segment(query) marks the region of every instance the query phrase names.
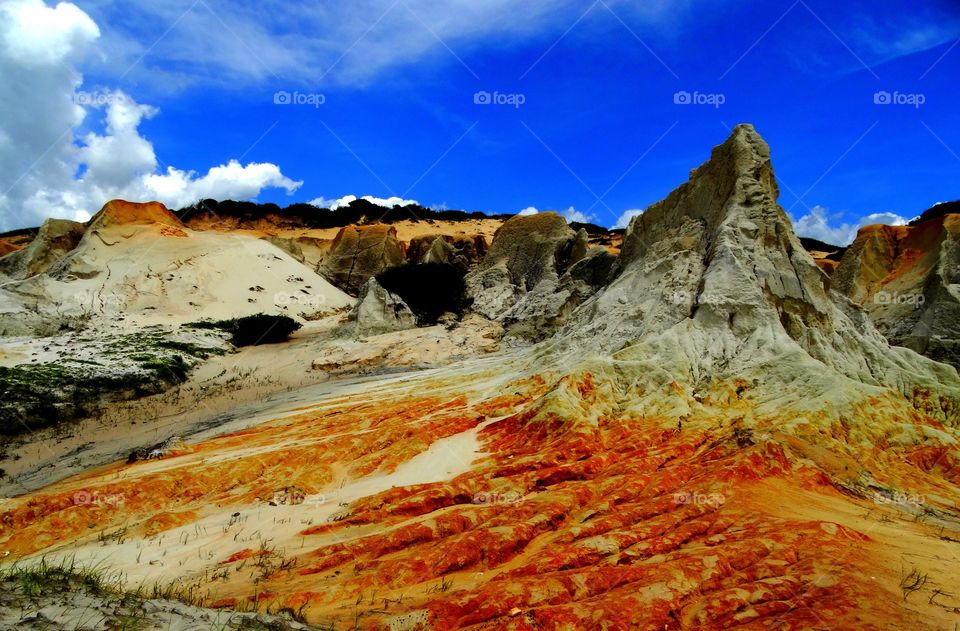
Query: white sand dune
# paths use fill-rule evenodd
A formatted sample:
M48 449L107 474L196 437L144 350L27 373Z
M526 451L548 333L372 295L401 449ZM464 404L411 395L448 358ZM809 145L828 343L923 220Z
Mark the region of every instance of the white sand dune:
M152 225L115 225L88 231L78 247L46 274L0 285L0 312L10 314L28 309L64 316L98 315L111 326L132 329L155 324L176 324L204 319L223 319L259 313L281 313L300 318L312 318L351 306L354 300L279 248L253 236L188 230Z

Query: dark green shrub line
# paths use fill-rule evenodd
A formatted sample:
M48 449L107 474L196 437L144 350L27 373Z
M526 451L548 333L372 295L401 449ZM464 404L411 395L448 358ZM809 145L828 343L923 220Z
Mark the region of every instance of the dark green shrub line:
M239 318L217 321L203 321L186 324L185 327L198 329L215 330L221 330L229 333L233 344L238 347L282 342L288 340L291 334L303 326L290 316L266 314L262 313Z

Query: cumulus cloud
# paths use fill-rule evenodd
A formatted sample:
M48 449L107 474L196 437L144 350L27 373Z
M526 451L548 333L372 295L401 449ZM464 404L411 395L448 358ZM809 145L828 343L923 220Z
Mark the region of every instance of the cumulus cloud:
M625 229L633 218L640 215L644 212L643 209L631 209L624 212L617 220L613 228L616 229Z
M199 199L253 199L265 188L283 188L289 196L302 185L302 181L295 181L283 175L279 167L271 163L249 163L243 166L236 160L231 160L226 164L210 168L206 174L198 177L194 171L183 171L170 166L164 175L151 174L144 177L142 183L147 196L157 199L175 207L181 207Z
M308 204L324 209L336 210L339 208L347 206L358 198L353 195L347 195L342 197L329 199L322 196L309 201Z
M120 90L83 91L83 77L76 68L101 35L96 23L78 7L64 1L51 8L41 0L0 0L0 121L0 230L37 224L51 216L85 220L111 198L154 199L176 208L206 197L245 199L256 197L264 188L279 187L292 194L301 184L286 177L275 164L241 164L234 160L209 169L204 175L170 166L160 173L153 144L139 133L141 122L160 114L155 107L139 103ZM98 127L102 123L102 133L84 130Z
M3 30L1 45L5 56L14 59L24 66L41 67L64 62L77 50L85 47L100 36L99 28L89 16L73 4L62 2L51 10L40 0L0 2L0 14L4 15L6 26Z
M843 223L831 225L827 209L821 206L814 206L809 213L794 220L794 230L799 236L813 238L830 244L843 246L848 245L855 239L858 229L871 224L905 225L909 219L891 212L872 213L864 216L854 223Z
M583 223L591 223L596 220L596 216L592 214L587 214L577 210L572 206L563 211L559 211L561 215L566 219L568 223L576 222Z
M413 205L419 205L418 200L406 199L395 196L384 198L367 195L360 198L373 204L387 208L392 208L395 206L399 206L403 207ZM334 210L348 206L352 202L358 199L355 195L346 195L339 198L329 199L322 197L316 198L306 203L316 206L319 208L328 208Z
M587 214L577 210L572 205L565 210L549 211L547 212L556 212L562 216L569 223L577 222L580 223L590 223L596 220L595 214ZM532 205L516 213L521 216L528 216L537 214L541 211Z
M381 198L370 196L364 196L363 199L376 205L382 206L387 208L391 208L395 206L403 206L418 205L418 200L404 199L400 197L394 196L387 198Z

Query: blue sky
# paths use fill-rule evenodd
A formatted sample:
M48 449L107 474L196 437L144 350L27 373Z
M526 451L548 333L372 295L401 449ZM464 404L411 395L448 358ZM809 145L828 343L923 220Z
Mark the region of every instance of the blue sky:
M960 198L960 119L956 116L960 62L960 7L954 2L836 2L812 0L762 2L666 1L643 3L609 0L466 1L372 0L303 3L201 0L165 3L74 0L75 9L97 28L96 36L79 14L60 15L67 52L56 62L72 69L71 80L41 87L57 90L68 84L86 113L73 126L63 158L72 181L59 185L55 175L22 178L0 202L8 227L46 213L81 217L111 193L167 195L173 203L195 194L250 196L283 204L353 195L412 198L423 204L510 214L526 208L553 209L610 226L631 209L643 209L677 187L738 122L752 122L771 146L783 205L797 221L798 231L834 241L848 240L863 221L907 219L938 201ZM11 172L33 165L45 143L24 141ZM24 63L15 45L7 33L7 63ZM477 92L497 94L504 103L476 104ZM278 92L307 103L276 103ZM43 5L42 0L6 0L7 4ZM116 103L112 128L104 121ZM140 155L131 166L121 158Z

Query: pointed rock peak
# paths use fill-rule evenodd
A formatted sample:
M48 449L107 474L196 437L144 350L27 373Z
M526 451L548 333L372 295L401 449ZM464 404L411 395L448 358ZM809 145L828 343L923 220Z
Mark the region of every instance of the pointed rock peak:
M705 244L713 243L717 232L722 226L741 225L747 237L771 233L778 235L777 241L783 241L786 234L792 235L789 219L777 203L779 192L771 164L769 146L750 124L739 124L732 132L726 141L714 147L709 160L691 171L689 180L670 193L667 198L654 204L631 221L625 237L621 264L627 264L670 232L691 221L697 225Z
M691 174L691 179L698 177L709 177L717 175L734 178L747 178L758 182L774 203L780 197L770 160L770 147L750 124L740 124L735 127L726 141L714 148L710 160Z
M752 125L747 123L741 123L734 128L726 141L720 145L715 147L715 151L721 149L726 148L754 155L761 159L769 159L770 153L769 146Z
M88 225L89 229L99 229L113 226L134 224L145 225L158 224L182 228L183 224L164 204L155 201L139 203L116 199L107 202L101 210L93 217Z
M769 377L765 371L783 371L783 383L809 384L792 391L790 400L796 402L830 396L831 383L842 377L870 385L932 384L940 381L944 369L902 349L892 350L861 313L832 293L829 281L801 245L784 210L777 203L777 189L768 146L752 127L740 124L725 142L713 148L710 159L691 172L690 179L630 222L613 281L576 311L564 333L591 346L618 352L618 358L642 363L646 369L670 373L669 381L699 385L725 379L749 378L765 384ZM946 388L954 397L959 391L955 375ZM785 389L776 395L785 402Z

